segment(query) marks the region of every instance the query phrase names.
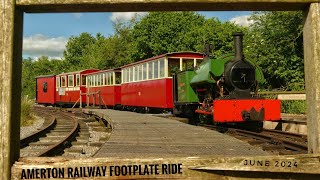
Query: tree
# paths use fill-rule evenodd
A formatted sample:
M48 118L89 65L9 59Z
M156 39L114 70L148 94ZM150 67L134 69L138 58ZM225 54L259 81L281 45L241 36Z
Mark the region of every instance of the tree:
M143 18L134 26L132 31L133 45L133 49L131 55L132 59L139 60L162 54L164 53L182 51L192 51L203 52L205 43L215 44L214 55L220 55L231 52L233 47L232 33L239 31L246 31L246 28L244 28L229 22L222 23L216 18L207 19L203 16L194 12L153 12Z
M302 35L303 19L302 12L266 12L264 13L259 13L252 16L252 20L256 22L249 28L249 32L246 38L246 42L245 53L257 62L262 69L269 85L273 88L277 88L281 87L292 90L299 90L303 87L304 81L303 58L303 40Z
M195 50L194 44L189 43L196 40L191 40L195 36L185 36L192 31L193 31L204 24L205 20L204 16L198 14L193 12L151 12L146 16L141 19L133 28L132 32L133 42L133 50L131 54L131 58L135 60L139 60L147 58L161 54L169 52L184 51L191 51Z
M85 32L83 33L82 33L78 36L74 36L70 37L68 41L66 46L66 50L64 52L64 56L65 60L69 63L70 69L74 70L78 70L81 68L81 64L82 64L86 63L83 58L88 51L96 41L96 39L90 34Z

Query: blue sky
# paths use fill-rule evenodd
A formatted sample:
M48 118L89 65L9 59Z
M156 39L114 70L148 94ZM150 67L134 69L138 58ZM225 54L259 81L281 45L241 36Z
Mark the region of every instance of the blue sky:
M47 13L35 14L25 13L24 18L24 47L23 56L35 58L45 55L54 58L61 58L66 43L69 37L73 35L76 36L83 32L87 32L93 35L100 33L105 36L108 36L113 34L112 22L116 19L123 21L130 19L134 13L115 13L108 12L104 13ZM198 12L207 18L216 17L223 21L232 21L239 24L246 25L247 21L246 19L252 12L247 11L213 12L201 11L203 12ZM140 13L143 17L146 13Z

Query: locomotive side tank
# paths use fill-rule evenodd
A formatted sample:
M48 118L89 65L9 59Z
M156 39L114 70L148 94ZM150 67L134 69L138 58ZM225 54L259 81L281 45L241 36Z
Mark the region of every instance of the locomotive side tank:
M266 99L258 98L254 95L258 88L258 83L264 81L264 77L260 68L252 62L246 59L243 54L242 47L242 43L243 33L234 33L235 55L228 55L214 59L207 56L202 64L193 72L188 73L193 76L192 77L190 82L178 81L177 87L179 87L183 84L190 84L194 92L197 96L198 104L197 108L191 107L188 109L193 109L196 114L198 114L202 123L221 123L245 123L249 126L255 126L259 129L261 129L263 125L263 121L271 121L280 120L280 101L278 100ZM178 73L177 78L178 80L185 76L185 73ZM178 101L174 103L179 103L179 96L181 96L181 92L178 88ZM193 104L196 103L193 99ZM192 104L192 102L187 103Z

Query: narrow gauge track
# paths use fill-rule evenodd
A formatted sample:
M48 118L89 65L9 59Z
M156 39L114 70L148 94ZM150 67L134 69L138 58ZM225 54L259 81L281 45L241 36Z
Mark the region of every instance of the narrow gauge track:
M307 153L308 149L307 144L307 137L304 135L287 132L274 130L263 129L263 131L259 133L254 132L245 130L232 128L227 128L229 129L225 132L235 137L243 140L248 141L248 143L256 145L261 145L264 150L269 151L283 155L288 154L303 154ZM202 126L209 129L216 130L218 126L206 125L200 125Z
M44 117L49 119L39 131L32 134L22 139L20 145L20 157L27 157L33 156L37 157L46 156L53 156L61 154L66 147L70 146L71 141L76 137L79 131L80 127L79 123L76 119L64 112L57 112L53 109L45 109L36 107L35 109L36 113Z

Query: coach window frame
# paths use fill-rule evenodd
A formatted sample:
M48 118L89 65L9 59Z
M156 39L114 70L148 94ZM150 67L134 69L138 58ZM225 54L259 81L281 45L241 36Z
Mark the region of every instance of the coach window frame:
M116 83L116 78L115 71L112 71L112 77L113 77L112 81L112 85L115 85Z
M109 72L110 78L110 85L113 85L113 79L114 81L113 73L111 72Z
M81 83L81 86L86 86L87 82L86 81L86 75L82 74L80 74L81 76L81 81L80 79Z
M143 79L141 80L147 80L147 63L145 63L147 62L143 63Z
M72 74L70 75L68 75L68 87L74 87L74 75ZM70 77L71 77L71 78L70 79ZM71 84L71 85L70 86L70 84Z
M60 88L60 77L58 75L56 78L56 88Z
M80 74L76 74L76 87L79 87L80 85Z
M66 75L60 76L61 78L61 87L67 87L67 79Z

